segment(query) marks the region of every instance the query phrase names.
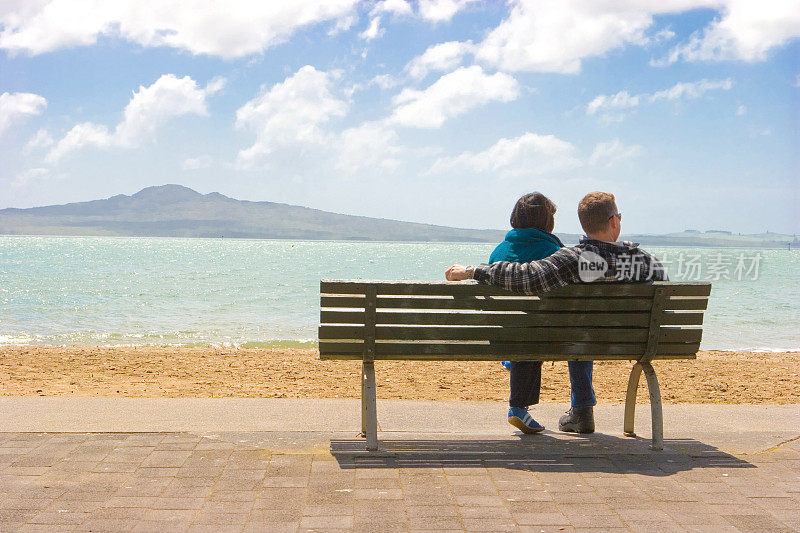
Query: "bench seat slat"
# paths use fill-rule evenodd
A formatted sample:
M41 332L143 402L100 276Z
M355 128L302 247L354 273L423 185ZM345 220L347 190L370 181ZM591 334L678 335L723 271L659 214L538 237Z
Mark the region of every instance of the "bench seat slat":
M466 340L515 341L617 342L647 342L648 332L645 328L541 327L524 328L502 327L420 326L377 326L375 331L377 340ZM357 325L320 325L318 335L320 340L364 339L365 327ZM699 342L703 331L699 329L677 328L661 328L659 338L660 342Z
M671 297L666 299L664 307L665 310L705 310L707 307L708 299L706 298Z
M458 296L494 295L507 295L511 293L502 289L470 282L393 281L371 280L334 280L326 279L321 281L321 293L334 294L364 294L367 285L376 285L378 295L435 295ZM709 296L711 284L694 282L654 282L652 283L594 283L570 285L546 293L548 298L603 297L620 297L627 296L652 297L656 286L665 284L669 295L684 296Z
M588 327L599 326L648 328L650 319L648 312L627 313L533 312L529 313L519 312L480 313L462 312L395 312L377 310L377 324L440 325L482 325L527 326L581 326ZM364 311L347 311L322 309L320 316L321 324L364 324Z
M375 342L375 359L404 359L408 358L423 359L477 359L484 358L501 360L505 357L514 355L525 356L543 355L548 360L570 359L562 356L595 356L600 359L605 359L611 356L625 356L629 359L638 358L644 351L646 343L553 342L536 343L532 342L516 343L478 343L384 342ZM352 356L359 359L363 357L363 342L332 342L320 341L319 346L321 357L341 358L345 356ZM660 343L655 356L668 355L684 355L696 353L699 348L699 343Z
M633 311L649 311L652 306L652 299L640 298L608 298L604 299L570 298L545 298L525 297L505 295L501 297L456 298L450 297L412 297L378 296L377 301L377 309L454 309L499 310L513 311L517 310L564 311L614 311L618 312ZM321 299L321 308L364 308L366 300L364 296L322 294ZM687 307L675 307L675 309L684 309Z
M704 314L701 312L685 312L663 311L661 319L661 325L702 325Z

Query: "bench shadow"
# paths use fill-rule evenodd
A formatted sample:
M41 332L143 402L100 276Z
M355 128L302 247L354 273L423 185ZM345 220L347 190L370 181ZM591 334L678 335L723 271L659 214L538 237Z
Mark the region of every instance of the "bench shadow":
M531 435L518 435L517 439L418 439L410 438L381 440L379 451L367 452L363 438L330 440L331 453L342 469L363 468L499 468L541 472L590 472L624 474L634 473L658 477L699 468L756 468L751 463L722 451L711 445L692 439L666 439L664 451L649 450L650 439L639 437L621 437L596 433L584 436L556 437L545 434Z

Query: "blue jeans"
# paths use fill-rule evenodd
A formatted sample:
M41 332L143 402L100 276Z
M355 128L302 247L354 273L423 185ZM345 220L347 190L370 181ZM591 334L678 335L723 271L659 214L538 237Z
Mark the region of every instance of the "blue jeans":
M596 399L592 384L593 361L569 361L568 363L571 391L571 407L583 407L596 405Z

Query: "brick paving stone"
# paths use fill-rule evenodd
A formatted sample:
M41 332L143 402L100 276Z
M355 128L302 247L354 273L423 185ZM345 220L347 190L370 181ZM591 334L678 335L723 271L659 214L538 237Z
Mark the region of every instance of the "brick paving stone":
M300 521L300 528L315 529L348 529L353 527L354 521L353 516L303 516Z
M302 515L301 512L295 510L279 509L253 509L249 514L248 521L256 523L266 523L270 522L285 523L294 522L297 526Z
M244 529L244 524L219 524L215 523L211 524L205 524L197 523L189 526L186 533L241 533Z
M490 507L482 506L470 507L472 506L464 507L459 507L459 513L462 518L498 518L511 519L511 511L506 507Z
M205 498L210 502L254 502L258 494L258 491L238 490L231 491L213 491Z
M138 520L126 519L90 519L79 525L74 531L111 532L130 531L137 524Z
M140 465L143 467L180 467L191 455L191 451L181 450L160 450L156 449L149 454Z
M180 524L186 523L187 525L193 521L194 517L197 513L197 510L155 509L147 509L141 518L144 521L153 521L165 523L166 526L173 523Z
M159 533L165 531L182 533L180 532L187 532L191 524L189 521L172 521L165 525L165 523L161 521L140 520L136 522L130 531L133 533Z
M356 478L353 480L355 488L360 489L390 488L397 489L402 489L401 483L399 478Z
M145 508L153 507L157 498L153 496L146 496L142 497L136 496L114 496L104 501L104 506L109 507L122 507Z
M305 516L351 516L355 513L352 505L324 504L310 504L312 505L307 505L303 508L302 513ZM375 511L371 507L370 511Z
M371 489L354 489L354 495L356 499L378 500L391 499L403 499L403 493L402 489L392 488L383 489L379 488L375 488Z
M656 507L671 516L674 520L682 525L693 526L703 525L704 526L722 526L728 524L721 516L709 508L709 506L698 502L656 502Z
M195 516L193 520L193 525L198 524L231 525L243 525L249 520L249 512L242 512L238 513L228 512L208 511L200 510Z
M164 478L172 478L177 477L186 471L179 467L144 467L140 466L135 473L137 477Z
M268 487L291 487L298 488L307 486L309 481L308 477L275 477L267 476L255 486ZM236 484L230 483L231 486ZM223 490L220 486L220 490Z
M141 519L148 510L144 508L126 508L104 507L100 507L89 514L91 519L133 519L137 520Z
M450 529L455 530L462 530L463 526L460 517L445 515L443 516L409 517L407 523L409 528L418 531L438 531Z
M450 490L455 497L464 496L487 496L491 495L494 496L498 494L497 488L490 484L486 485L480 485L467 484L463 485L458 485L452 486Z
M149 507L152 509L179 510L194 510L199 509L205 504L205 498L199 497L162 497L156 497Z
M122 483L114 495L117 496L155 496L160 495L173 480L168 478L142 478L134 477Z
M214 492L215 485L217 482L217 478L201 477L193 478L176 478L170 479L168 484L159 495L163 497L192 497L196 498L201 497L205 498Z
M351 505L355 500L355 489L339 489L331 490L308 487L306 494L306 502L310 505L320 505L324 504L339 505Z
M307 492L305 488L272 487L259 490L253 505L255 509L270 509L293 508L300 508L305 504Z
M796 498L777 498L755 497L745 499L748 503L756 505L761 508L771 510L785 510L800 509L800 501Z
M7 498L3 499L0 499L0 510L17 510L40 511L49 507L54 500L39 498Z
M407 515L410 517L435 517L440 516L459 517L459 507L452 505L439 506L431 505L426 506L414 505L406 505L405 507Z
M514 513L513 517L516 522L521 525L542 526L554 526L571 525L571 522L560 512L556 512L552 513Z
M94 472L126 473L134 473L139 466L139 463L107 462L105 460L96 464L92 470Z
M746 532L788 531L791 530L786 525L780 522L773 517L766 514L755 515L747 514L725 514L721 516L739 531Z
M7 529L4 528L5 524L0 524L0 532L9 531L13 531L16 533L52 533L54 529L53 525L49 524L33 524L29 523L27 524L21 524L16 527L11 528Z
M513 520L489 518L463 518L462 522L466 531L478 531L489 532L512 531L516 530L516 524Z
M633 521L626 521L629 531L636 533L675 533L687 531L686 528L673 521L657 522L643 521L645 522Z
M605 504L605 499L595 492L584 492L562 491L548 491L554 502L566 504Z
M507 501L553 501L553 498L550 492L542 490L499 490L499 496Z

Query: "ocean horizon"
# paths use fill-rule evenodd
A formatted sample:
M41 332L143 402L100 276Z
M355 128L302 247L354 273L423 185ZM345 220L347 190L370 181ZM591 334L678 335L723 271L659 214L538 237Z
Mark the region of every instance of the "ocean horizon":
M234 239L224 238L0 236L0 345L207 346L247 348L266 347L315 347L319 318L319 282L321 278L350 279L444 280L444 270L453 263L472 264L486 262L495 244ZM800 312L800 289L794 280L800 279L800 250L666 247L643 247L664 262L673 281L711 281L712 292L705 318L702 350L800 351L796 322Z

